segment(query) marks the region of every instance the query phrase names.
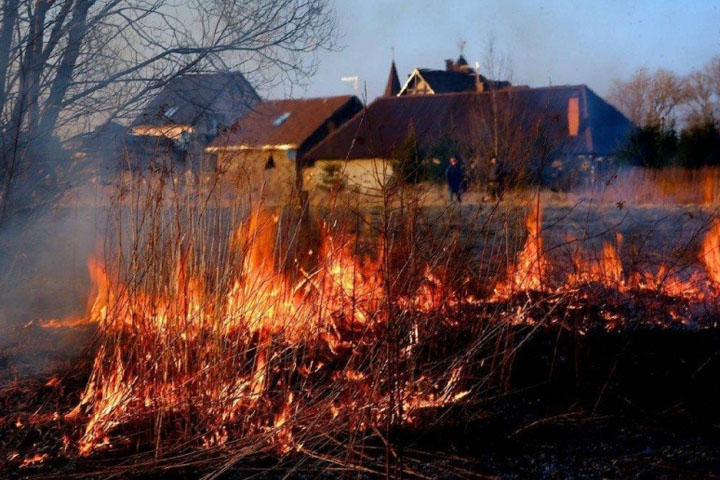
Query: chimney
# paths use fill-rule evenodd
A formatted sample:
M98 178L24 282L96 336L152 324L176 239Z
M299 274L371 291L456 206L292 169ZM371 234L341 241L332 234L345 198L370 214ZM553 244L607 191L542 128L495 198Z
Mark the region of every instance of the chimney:
M446 71L454 71L454 63L452 59L446 59L445 62Z
M571 136L577 136L579 132L580 121L579 102L579 97L572 97L568 99L568 134Z
M471 69L467 61L463 55L461 54L458 59L455 63L454 68L456 71L465 73L469 73Z
M476 62L474 71L475 81L475 88L476 92L482 92L485 90L483 82L480 79L479 69L480 67L479 62Z

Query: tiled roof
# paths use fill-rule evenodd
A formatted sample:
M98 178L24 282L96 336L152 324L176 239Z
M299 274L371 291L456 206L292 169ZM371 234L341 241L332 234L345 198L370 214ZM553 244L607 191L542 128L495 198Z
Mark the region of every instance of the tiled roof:
M361 109L361 104L357 97L349 95L322 98L276 100L265 101L260 103L251 111L236 121L232 127L219 135L209 146L210 149L220 149L236 147L291 146L297 148L338 111L346 107L352 107L352 115Z
M441 70L419 69L420 74L430 86L436 94L441 93L459 92L472 91L476 91L476 79L474 73Z
M241 73L233 72L220 72L201 74L187 74L176 77L168 82L162 89L147 105L133 122L131 126L148 125L165 125L169 124L188 125L194 125L208 110L212 108L215 101L222 95L229 92L233 99L234 106L237 116L241 115L258 101L259 97L253 88Z
M371 104L362 114L358 115L311 150L306 156L310 160L329 159L392 158L408 137L408 133L412 128L422 149L431 149L443 140L452 141L467 153L481 151L490 144L494 125L494 110L505 135L529 135L541 127L556 149L569 154L591 154L605 155L613 153L629 132L631 125L627 118L584 85L536 88L512 88L480 93L474 92L392 97L381 97ZM578 98L580 121L578 135L570 136L568 129L568 103L570 98Z

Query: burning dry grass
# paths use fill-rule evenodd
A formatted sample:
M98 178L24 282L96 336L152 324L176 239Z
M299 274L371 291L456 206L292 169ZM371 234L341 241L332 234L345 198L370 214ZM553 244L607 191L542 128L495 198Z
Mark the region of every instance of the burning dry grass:
M469 393L463 351L478 348L479 339L490 335L487 327L476 329L458 328L457 319L440 313L458 303L445 273L452 264L412 266L402 255L413 247L403 241L348 232L340 223L315 225L304 210L277 211L260 207L235 211L242 220L236 228L210 211L209 202L177 195L194 195L198 192L169 192L161 180L141 197L118 202L117 238L105 248L105 261L91 260L90 270L95 286L86 318L46 322L45 328L74 327L83 322L98 325L97 350L88 382L75 408L52 413L66 428L61 452L54 451L51 456L92 457L104 451L152 450L158 462L192 458L217 468L222 462L296 453L351 465L357 453L351 448L339 457L331 452L372 435L387 439L393 427L416 423L424 411L461 402ZM7 460L27 468L42 462L38 458L13 455ZM457 345L461 336L465 347L454 353L441 346ZM418 268L425 276L409 275L402 270Z
M704 234L696 273L685 275L674 265L626 270L622 257L623 238L605 242L598 253L570 240L572 269L558 269L543 240L542 204L536 200L527 210L524 245L505 267L489 276L483 268L488 238L461 236L468 222L483 233L498 209L481 210L470 220L451 210L445 216L455 219L444 226L424 214L419 199L398 197L378 211L373 220L353 209L339 209L314 220L302 206L278 209L244 203L232 209L217 208L207 191L165 184L162 178L144 178L116 203L114 237L106 243L102 258L90 261L90 274L95 286L86 317L45 322L46 328L98 325L96 348L88 381L64 402L39 408L42 414L6 416L1 429L14 432L15 445L5 459L9 466L26 469L57 460L132 454L126 471L185 467L218 472L230 466L270 458L299 458L372 473L419 473L407 470L391 443L394 429L421 425L448 407L479 402L488 391L504 388L516 346L533 329L554 323L575 331L622 328L635 311L658 325L701 323L713 317L720 267L720 230L716 224ZM52 431L56 442L28 434L26 429ZM67 385L58 379L42 387L57 392ZM385 444L384 456L367 453Z

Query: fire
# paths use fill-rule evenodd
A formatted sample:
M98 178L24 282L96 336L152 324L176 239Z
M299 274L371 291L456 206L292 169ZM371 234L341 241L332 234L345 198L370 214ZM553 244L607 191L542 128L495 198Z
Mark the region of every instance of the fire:
M625 273L620 253L623 241L622 234L616 233L615 242L604 241L599 256L579 248L574 251L572 257L573 271L567 273L565 281L553 287L544 279L551 263L543 250L541 231L542 216L540 207L532 207L526 220L527 239L515 263L509 267L506 279L497 285L492 300L504 300L519 292L531 290L544 290L561 293L586 285L597 284L624 294L633 290L648 290L675 297L690 299L696 301L703 301L707 294L706 284L697 272L692 273L688 278L682 279L667 265L663 264L651 271L647 270ZM699 257L714 285L720 286L720 222L715 221L703 240Z
M227 289L209 285L189 255L182 255L171 275L174 283L159 289L141 289L136 285L110 282L107 270L94 261L91 265L96 294L89 307L88 321L99 323L103 338L82 400L66 418L85 421L84 433L78 442L78 453L83 456L112 445L112 433L133 422L157 422L159 418L195 418L192 428L202 431L202 446L222 446L232 437L231 430L260 433L272 424L271 445L282 454L301 447L294 437L292 420L300 407L323 410L320 405L306 404L308 394L289 384L310 382L311 378L324 375L324 363L313 360L314 355L362 363L362 359L353 360L355 347L372 348L375 342L362 339L386 327L381 260L353 253L354 236L325 234L311 271L299 267L290 272L277 247L279 218L259 210L234 232L231 245L240 258ZM435 278L408 301L408 308L425 311L441 304L440 280ZM414 410L449 402L456 396L457 374L439 396L417 396L405 406L407 419ZM361 369L347 367L343 376L332 376L332 385L340 392L366 388L367 377ZM367 397L368 408L382 412L383 400ZM292 351L298 352L288 370L279 369ZM284 398L279 404L275 397L285 390Z
M622 235L617 233L616 240L617 246L610 242L604 241L599 258L592 258L587 253L579 249L574 252L573 257L574 272L568 275L567 285L572 288L589 283L596 283L607 286L613 286L617 288L623 288L626 284L624 277L622 262L619 253L619 247L622 243Z
M53 329L64 328L74 328L94 325L106 313L102 310L106 308L107 302L106 294L107 294L108 281L106 273L102 262L95 257L91 257L88 262L88 271L93 287L89 297L87 309L88 314L81 316L73 316L61 319L40 320L40 327Z
M543 252L542 225L542 210L540 204L531 205L526 221L527 238L515 264L510 267L507 274L507 280L498 284L495 289L495 298L507 298L516 292L530 290L541 290L545 287L544 280L547 267L547 261Z
M24 459L20 466L21 469L29 467L38 465L44 462L48 459L49 455L47 454L35 454L31 456Z
M715 284L720 285L720 222L715 220L706 235L701 245L700 258L701 262L704 264L711 279Z
M523 247L489 300L470 295L463 298L448 288L448 271L426 266L416 290L388 299L381 254L359 255L357 236L325 229L319 244L305 251L312 262L292 261L283 246L280 217L259 209L233 232L223 265L206 264L191 247L176 246L165 263L147 265L143 275L125 275L92 258L88 267L94 286L84 318L68 320L62 326L98 324L100 340L89 380L78 404L64 418L80 425L82 433L72 439L75 454L86 456L121 443L134 431L152 432L155 441L183 442L176 432L190 432L200 448L220 448L249 437L269 451L284 454L304 449L303 422L321 417L332 423L346 421L353 414L352 424L361 429L386 420L413 424L424 410L459 403L471 395L462 367L456 366L435 376L414 371L419 344L428 330L411 315L419 313L447 312L447 308L508 300L516 293L530 290L566 293L580 288L611 287L617 291L652 290L675 296L702 298L697 278L681 280L665 264L652 272L627 272L623 267L622 235L604 243L598 256L578 249L573 256L574 270L554 284L549 281L551 262L543 248L541 205L531 207L524 225L528 233ZM700 258L713 282L720 285L720 224L715 222L702 243ZM399 325L401 347L391 354L382 341L391 337L391 326ZM373 370L375 362L386 365L392 359L407 375L400 380L383 367ZM531 322L519 306L506 321ZM461 321L443 320L445 325L457 329Z

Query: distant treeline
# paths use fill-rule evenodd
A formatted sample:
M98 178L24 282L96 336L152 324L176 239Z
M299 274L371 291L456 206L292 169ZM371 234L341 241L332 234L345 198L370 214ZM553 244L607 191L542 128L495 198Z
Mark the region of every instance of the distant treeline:
M720 55L683 77L663 68L651 73L645 68L640 68L627 80L617 80L608 97L637 127L618 156L629 163L649 167L679 166L689 168L696 168L720 164Z
M678 131L674 126L652 125L640 126L632 133L625 146L619 153L619 158L628 163L653 168L659 168L671 166L690 168L698 168L706 166L720 166L720 129L716 121L711 121L700 124L689 126Z

